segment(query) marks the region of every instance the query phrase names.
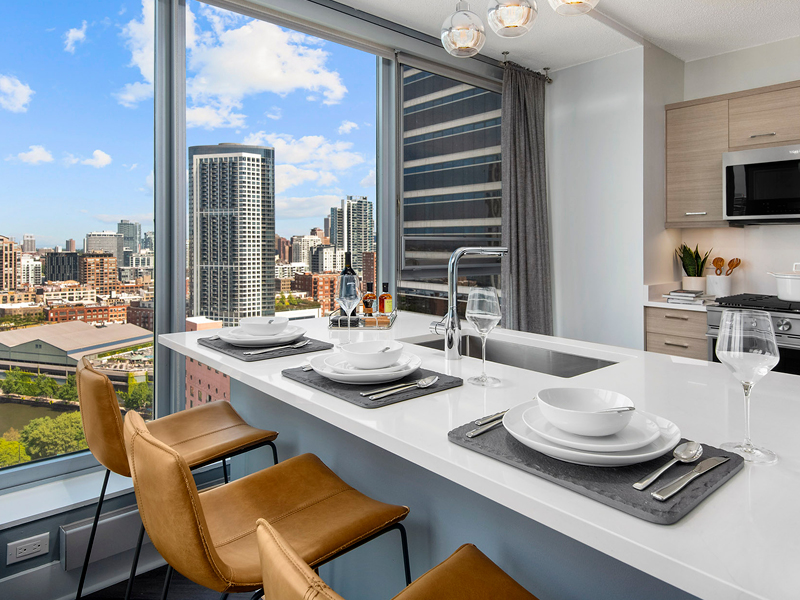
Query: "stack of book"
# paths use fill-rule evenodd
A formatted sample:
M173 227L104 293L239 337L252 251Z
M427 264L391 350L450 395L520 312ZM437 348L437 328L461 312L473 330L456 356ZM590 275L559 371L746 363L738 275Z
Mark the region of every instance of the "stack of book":
M664 294L663 297L667 299L667 302L672 304L697 305L702 305L712 300L713 296L705 295L701 290L686 290L681 289L672 291L668 294Z

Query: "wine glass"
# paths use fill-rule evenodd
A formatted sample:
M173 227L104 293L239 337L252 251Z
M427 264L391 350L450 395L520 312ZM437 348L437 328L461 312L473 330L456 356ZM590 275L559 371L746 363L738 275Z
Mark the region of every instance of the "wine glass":
M501 319L500 303L495 288L491 287L478 287L470 290L465 316L481 336L482 344L483 371L480 376L469 378L468 382L474 385L486 387L495 387L500 384L500 380L486 375L486 342L488 334L494 329Z
M353 274L343 274L338 279L338 295L337 300L342 312L347 316L348 334L348 341L341 344L349 344L351 339L351 315L357 307L361 299L360 284L358 276Z
M725 310L722 315L716 347L716 354L719 359L732 373L734 377L742 383L745 403L745 437L742 443L730 442L720 445L722 449L741 455L748 462L754 464L772 464L778 461L776 454L768 449L756 447L750 441L750 397L753 386L779 363L779 353L769 313L763 311Z

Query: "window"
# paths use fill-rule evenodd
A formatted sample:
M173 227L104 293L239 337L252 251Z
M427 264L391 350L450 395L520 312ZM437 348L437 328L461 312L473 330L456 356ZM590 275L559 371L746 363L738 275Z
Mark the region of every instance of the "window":
M398 306L403 309L443 316L447 305L447 263L452 251L463 246L498 246L501 242L501 175L500 130L501 94L404 65L398 91L402 108L401 177L403 187L400 228L402 258L400 282L398 286ZM465 301L467 290L461 286L490 285L500 288L499 263L496 259L465 259L460 262L459 301Z
M122 409L136 409L149 416L152 409L153 357L152 330L132 318L126 323L129 305L154 301L153 268L131 266L144 257L145 238L153 233L153 114L152 83L135 84L142 74L151 78L152 61L137 49L153 36L139 0L121 0L113 6L100 0L51 5L43 22L41 5L33 3L7 5L0 31L0 132L0 174L5 202L0 202L0 264L13 257L13 266L0 274L0 296L9 307L0 316L0 346L11 348L0 360L0 487L22 482L17 473L62 473L72 470L65 460L49 461L55 457L81 452L71 464L96 465L85 451L75 383L75 366L84 355L112 381Z

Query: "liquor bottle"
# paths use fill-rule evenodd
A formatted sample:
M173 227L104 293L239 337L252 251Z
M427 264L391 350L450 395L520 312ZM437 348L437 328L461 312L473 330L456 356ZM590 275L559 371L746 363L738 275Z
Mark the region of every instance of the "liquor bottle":
M366 284L367 291L364 295L362 299L363 307L363 312L365 316L372 316L374 311L374 304L378 298L373 291L374 284L371 282L366 283Z
M351 252L345 252L345 266L343 270L340 275L356 275L356 272L352 269L351 262Z
M391 314L393 307L392 295L389 292L389 283L383 283L383 293L379 297L379 313L386 315Z

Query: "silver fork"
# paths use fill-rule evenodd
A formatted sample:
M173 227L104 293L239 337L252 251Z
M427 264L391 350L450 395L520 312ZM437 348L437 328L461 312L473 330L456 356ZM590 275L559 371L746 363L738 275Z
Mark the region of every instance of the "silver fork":
M293 344L273 347L254 351L247 351L243 353L246 356L259 355L265 353L282 349L293 349L300 348L310 343L312 341L307 339Z

